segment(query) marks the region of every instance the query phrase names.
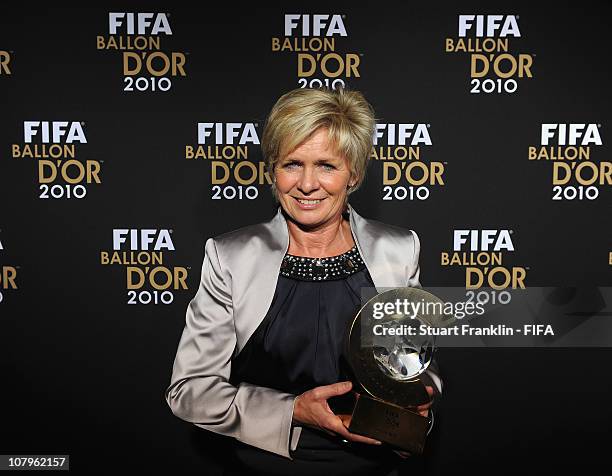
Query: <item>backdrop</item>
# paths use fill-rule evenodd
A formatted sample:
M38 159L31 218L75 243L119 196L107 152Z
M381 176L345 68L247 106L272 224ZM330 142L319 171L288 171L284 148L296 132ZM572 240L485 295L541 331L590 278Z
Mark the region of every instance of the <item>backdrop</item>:
M258 146L266 115L280 94L297 87L341 86L362 91L375 108L378 124L367 179L350 201L360 215L416 230L421 240L421 281L424 286L486 287L497 281L499 289L527 286L610 286L612 279L610 116L610 10L606 2L545 5L460 1L446 5L409 2L363 5L283 3L279 6L109 2L99 8L4 6L0 36L0 199L0 309L2 454L70 454L71 471L104 472L120 467L132 470L219 474L223 440L173 416L164 399L187 306L198 287L206 238L272 217L276 210ZM437 427L422 463L428 474L445 474L458 469L479 473L586 468L606 461L611 411L610 348L442 348L438 357L446 384ZM493 259L500 259L497 278L488 272Z

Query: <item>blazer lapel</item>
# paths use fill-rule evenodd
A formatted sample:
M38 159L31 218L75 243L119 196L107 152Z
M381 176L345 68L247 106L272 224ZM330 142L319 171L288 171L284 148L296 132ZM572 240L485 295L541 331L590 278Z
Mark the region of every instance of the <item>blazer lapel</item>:
M351 230L358 249L378 292L382 291L381 287L388 286L387 281L391 270L386 268L385 263L380 261L377 255L375 246L377 238L368 225L368 221L359 215L349 204Z

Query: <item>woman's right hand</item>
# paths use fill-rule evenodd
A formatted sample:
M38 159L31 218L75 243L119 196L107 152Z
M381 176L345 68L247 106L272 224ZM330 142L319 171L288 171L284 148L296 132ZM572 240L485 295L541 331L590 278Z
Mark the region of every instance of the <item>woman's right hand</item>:
M319 429L331 434L338 435L349 441L378 445L382 444L380 441L370 438L349 432L343 421L349 421L350 417L343 416L344 418L333 413L328 404L327 400L332 397L342 395L350 391L352 387L352 383L348 381L328 385L320 386L306 392L296 397L294 404L293 420L297 423Z

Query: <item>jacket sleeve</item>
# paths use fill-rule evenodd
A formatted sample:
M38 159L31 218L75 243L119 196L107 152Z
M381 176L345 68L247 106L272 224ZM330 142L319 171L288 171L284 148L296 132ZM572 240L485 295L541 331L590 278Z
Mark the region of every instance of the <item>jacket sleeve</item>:
M411 287L421 288L420 279L420 267L419 263L420 249L420 240L417 234L412 229L411 231L413 246L413 255L412 266L408 268L408 286ZM438 394L442 394L443 383L440 374L438 364L434 358L423 375L423 379L427 385L431 385Z
M247 444L290 458L289 449L295 395L280 392L273 389L242 383L237 388L229 383L231 364L237 341L234 324L230 276L224 272L215 240L210 237L206 242L199 287L195 296L189 303L186 313L186 321L174 362L170 385L165 392L165 398L174 415L199 427L224 435L233 437Z

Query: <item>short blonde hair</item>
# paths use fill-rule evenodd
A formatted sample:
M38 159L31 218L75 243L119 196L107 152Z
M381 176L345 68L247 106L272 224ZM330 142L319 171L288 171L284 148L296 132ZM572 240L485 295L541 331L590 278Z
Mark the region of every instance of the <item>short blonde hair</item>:
M292 151L311 136L316 131L322 127L328 128L330 141L336 152L346 157L355 183L348 190L347 195L357 190L364 180L373 143L373 137L376 121L373 109L361 92L341 88L336 90L325 88L310 89L306 88L298 88L290 91L279 98L273 107L266 121L261 142L262 152L270 175L274 178L274 169L279 160ZM272 191L274 198L278 201L276 186L273 180Z

